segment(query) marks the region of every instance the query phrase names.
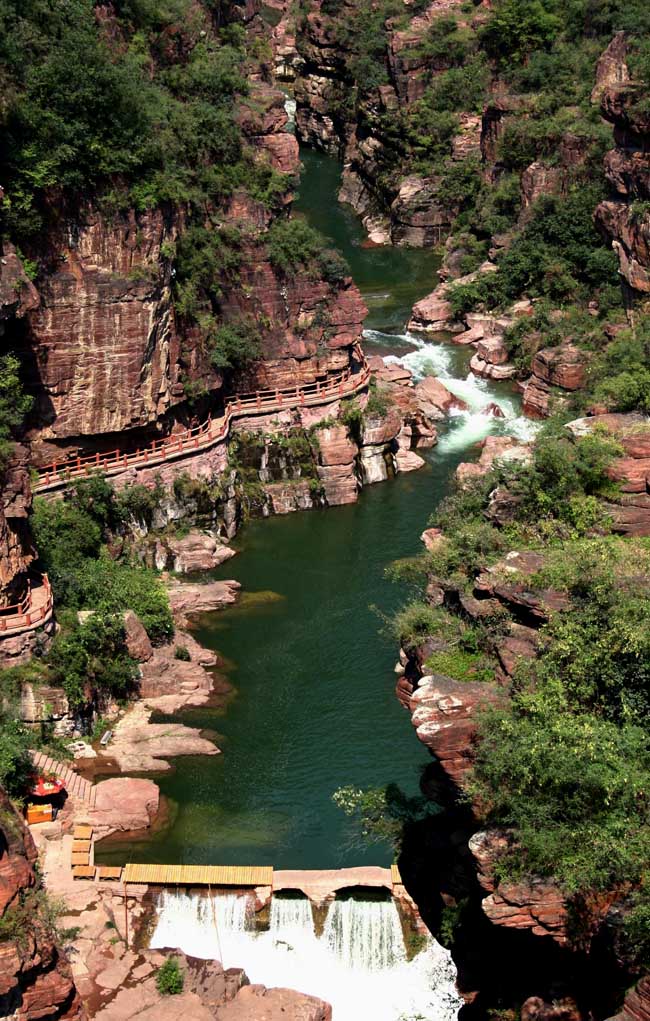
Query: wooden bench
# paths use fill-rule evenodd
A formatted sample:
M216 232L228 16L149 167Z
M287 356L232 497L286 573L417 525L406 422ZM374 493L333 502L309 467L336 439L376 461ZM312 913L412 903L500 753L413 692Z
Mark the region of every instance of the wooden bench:
M72 866L89 866L89 853L77 853L73 852L71 855L71 862Z
M93 833L93 827L88 824L78 824L74 827L73 836L74 839L78 839L91 840Z
M72 848L72 853L84 853L89 854L92 846L91 840L86 840L74 838Z
M120 881L122 874L122 868L118 866L99 866L97 870L97 876L98 880L115 881Z
M95 875L95 867L88 865L78 865L72 868L73 875L73 879L88 879L93 880Z

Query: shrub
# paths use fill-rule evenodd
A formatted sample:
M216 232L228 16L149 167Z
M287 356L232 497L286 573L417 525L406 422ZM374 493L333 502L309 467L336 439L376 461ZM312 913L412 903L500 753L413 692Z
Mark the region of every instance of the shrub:
M184 975L179 965L177 957L169 957L158 970L156 976L156 986L161 995L172 995L179 994L183 991L184 985Z
M259 358L261 353L261 344L259 331L255 325L242 318L217 327L211 326L207 331L207 342L210 349L210 361L213 367L219 369L242 368Z
M20 361L14 354L0 354L0 473L6 469L10 460L13 448L11 443L11 439L21 427L25 417L31 409L33 402L33 398L25 393L20 375Z
M65 691L72 708L78 708L87 701L87 696L96 694L122 700L134 690L139 674L138 664L128 654L125 644L125 632L121 616L104 612L98 612L93 614L82 624L75 624L72 628L60 631L53 643L47 662L54 671Z
M174 653L174 658L177 660L187 662L191 661L191 656L189 651L186 646L176 646Z
M19 798L24 796L34 771L29 751L34 742L34 735L17 720L8 716L0 716L0 786L6 790L10 797Z

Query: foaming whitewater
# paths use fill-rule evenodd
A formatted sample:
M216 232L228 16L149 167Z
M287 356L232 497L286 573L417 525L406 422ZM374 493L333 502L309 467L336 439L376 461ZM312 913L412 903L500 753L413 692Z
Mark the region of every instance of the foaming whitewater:
M398 1021L403 1017L419 1017L426 1021L454 1021L462 1003L455 986L455 970L449 953L431 938L413 960L408 961L397 906L391 901L336 900L329 908L322 935L316 935L311 905L307 898L275 896L272 901L268 931L255 932L251 899L244 894L211 895L163 891L158 896L156 925L150 941L151 948L174 947L199 958L220 960L225 967L243 967L251 982L297 989L332 1003L334 1021L358 1021L360 1009L375 1021Z
M441 437L436 449L441 454L448 454L471 446L491 434L508 435L522 441L532 440L540 426L521 414L519 403L513 394L504 391L504 386L476 376L470 372L463 376L454 371L454 362L458 360L458 349L444 342L430 343L413 334L406 333L395 336L367 329L363 335L368 345L377 344L384 346L416 347L402 355L386 355L384 362L402 365L410 370L417 381L429 376L439 377L451 392L469 406L465 411L452 411L449 430ZM504 417L496 417L488 408L490 404L499 406Z

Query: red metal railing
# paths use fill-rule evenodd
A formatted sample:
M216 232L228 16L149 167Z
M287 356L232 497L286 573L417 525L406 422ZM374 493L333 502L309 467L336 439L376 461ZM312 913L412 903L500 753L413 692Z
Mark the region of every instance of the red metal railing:
M33 628L43 621L47 619L52 611L53 603L52 591L47 574L42 575L42 585L35 588L29 583L27 594L21 602L11 607L3 608L2 612L5 616L0 617L0 636L4 637L9 634Z
M286 389L264 390L255 393L233 397L227 402L224 416L217 419L210 417L201 425L153 442L146 447L129 453L122 453L120 449L73 458L37 469L39 477L32 489L39 492L60 487L97 470L109 475L116 474L129 468L153 466L207 449L228 435L232 418L318 404L354 393L366 385L371 375L365 359L358 372L353 373L349 368L328 379Z

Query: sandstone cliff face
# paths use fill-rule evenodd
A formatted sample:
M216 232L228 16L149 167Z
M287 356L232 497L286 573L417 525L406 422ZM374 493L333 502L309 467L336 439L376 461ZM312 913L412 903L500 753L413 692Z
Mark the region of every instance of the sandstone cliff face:
M0 942L0 1014L9 1015L19 1021L35 1021L45 1019L68 1021L85 1021L86 1015L73 982L68 963L62 955L54 936L37 909L31 910L14 935L11 925L11 917L16 917L25 896L33 896L38 887L34 866L37 855L31 836L12 806L5 792L0 789L0 919L7 934Z
M42 439L61 439L118 432L150 425L184 396L180 380L180 343L175 329L171 305L171 262L164 246L171 246L178 232L178 217L160 210L139 214L132 211L109 219L90 204L68 219L64 235L50 240L52 255L49 271L39 279L41 306L30 314L24 354L38 402L35 410Z
M593 98L599 100L602 114L613 125L616 148L606 155L605 172L612 193L611 198L601 203L596 211L596 223L604 235L610 240L619 260L619 270L633 300L644 305L650 294L650 219L645 211L636 207L634 203L645 203L650 197L650 159L648 152L650 141L650 118L637 101L642 94L642 85L631 82L626 62L627 44L624 33L618 33L602 56L598 66L598 78Z
M35 556L28 527L27 521L32 499L28 466L28 452L24 446L16 445L12 461L4 475L0 496L0 606L7 606L20 600L25 594L29 568Z

